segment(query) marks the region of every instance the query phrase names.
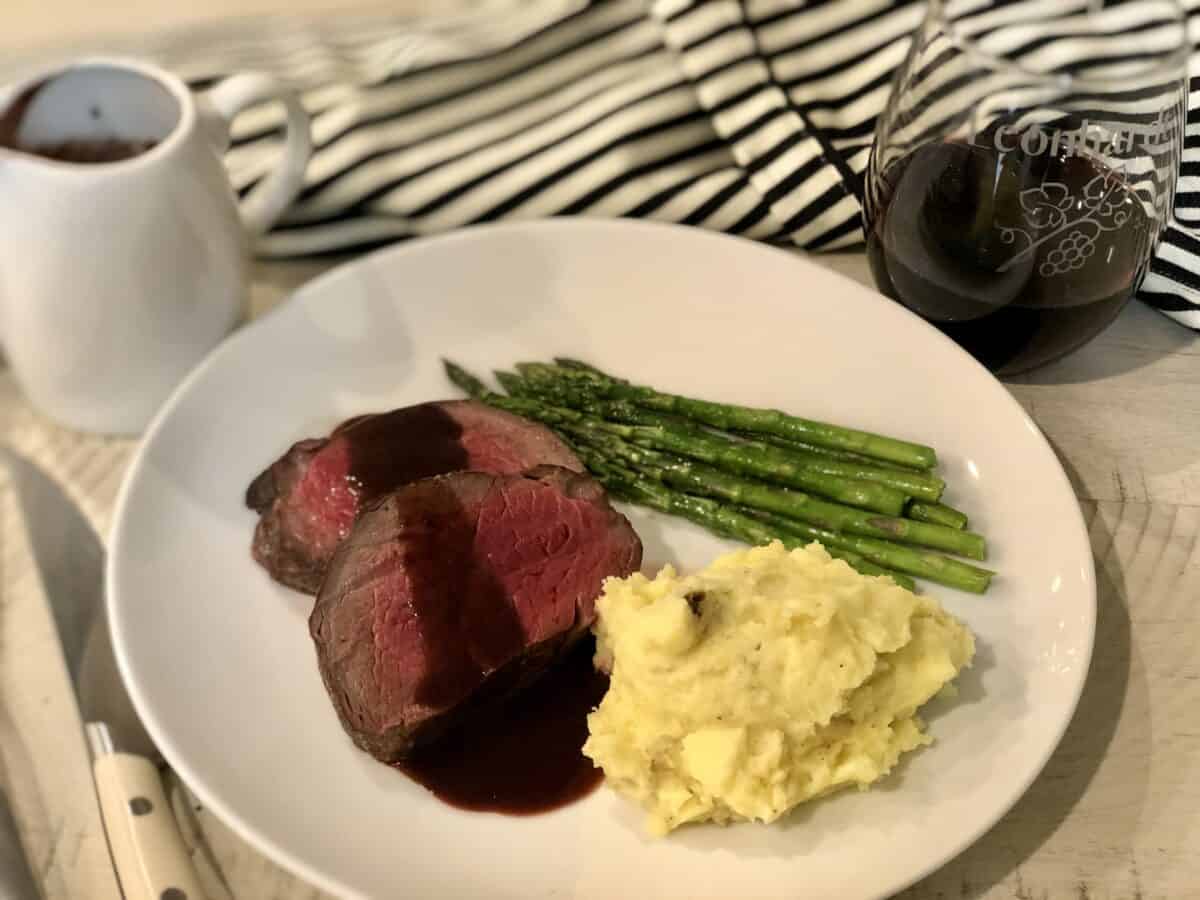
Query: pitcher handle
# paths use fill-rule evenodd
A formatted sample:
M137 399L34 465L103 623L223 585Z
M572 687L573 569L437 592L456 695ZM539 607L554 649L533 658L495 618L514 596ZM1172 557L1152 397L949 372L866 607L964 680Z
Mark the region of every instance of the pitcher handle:
M286 129L282 160L240 203L240 214L244 226L251 235L256 237L265 233L276 223L301 190L306 168L312 153L311 125L309 116L303 107L297 94L271 75L259 72L248 72L231 76L218 84L207 93L207 100L216 113L228 123L245 108L269 100L283 102L286 113Z

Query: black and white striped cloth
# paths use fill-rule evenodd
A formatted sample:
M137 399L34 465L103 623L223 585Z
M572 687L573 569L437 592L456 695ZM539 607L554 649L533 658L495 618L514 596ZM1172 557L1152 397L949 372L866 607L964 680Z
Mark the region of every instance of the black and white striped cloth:
M892 77L924 12L921 0L541 0L490 3L451 18L423 20L381 17L247 29L235 36L191 35L153 52L200 88L232 70L269 69L301 86L314 119L315 153L300 202L261 247L265 256L290 257L356 250L478 222L557 215L628 216L678 222L819 252L861 243L860 194L876 117L884 106ZM1200 329L1200 238L1179 225L1171 226L1142 289L1141 298L1191 328ZM270 169L277 151L277 110L260 109L239 117L228 161L237 188L245 190ZM1192 79L1186 150L1177 199L1177 221L1200 223L1200 83ZM1193 38L1200 37L1200 0L1189 0Z

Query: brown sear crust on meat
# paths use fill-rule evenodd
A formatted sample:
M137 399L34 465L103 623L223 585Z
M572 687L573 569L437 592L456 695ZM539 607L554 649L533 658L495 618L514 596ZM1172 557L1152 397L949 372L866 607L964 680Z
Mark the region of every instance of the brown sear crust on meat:
M255 478L247 488L245 504L260 515L251 546L252 557L280 583L306 593L315 593L323 576L323 567L314 559L312 549L286 527L286 501L307 469L313 457L328 443L328 439L308 439L295 443L283 457Z
M522 475L498 475L469 471L428 478L389 494L364 511L349 536L336 551L309 620L323 681L345 730L359 747L386 763L401 760L415 747L429 742L482 706L494 703L525 687L553 664L592 626L596 599L607 576L626 576L641 567L642 544L627 520L610 505L602 488L587 476L549 465Z
M373 415L359 416L342 423L328 437L302 440L251 482L245 496L246 505L261 515L252 542L252 555L279 583L315 595L335 549L348 533L362 510L377 498L403 485L434 475L468 469L503 474L520 472L539 464L551 464L582 472L583 466L571 450L544 426L470 400L425 403Z

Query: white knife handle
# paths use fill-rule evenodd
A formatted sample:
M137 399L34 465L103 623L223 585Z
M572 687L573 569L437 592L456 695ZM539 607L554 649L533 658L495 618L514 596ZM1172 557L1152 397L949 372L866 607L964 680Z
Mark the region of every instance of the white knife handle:
M204 896L192 862L180 834L156 767L147 758L125 753L109 753L97 757L92 768L110 848L125 900L203 900Z

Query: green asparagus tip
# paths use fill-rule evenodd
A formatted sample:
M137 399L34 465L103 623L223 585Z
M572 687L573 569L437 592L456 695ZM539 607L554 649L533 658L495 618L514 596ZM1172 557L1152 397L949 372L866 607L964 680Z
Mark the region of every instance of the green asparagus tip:
M555 373L555 367L547 363L533 361L535 362L518 362L513 366L522 376L529 377L539 375L547 375Z
M552 358L555 365L565 368L572 368L584 371L591 371L598 372L600 371L588 363L571 357L557 356Z
M553 360L555 364L561 368L587 373L601 379L623 383L629 383L624 380L613 376L590 364L580 360L568 357L554 357Z
M476 398L482 397L489 393L488 389L483 381L460 366L450 360L443 358L443 367L450 381L469 396Z
M492 373L503 389L514 396L521 396L524 392L524 379L519 375L510 371L496 370Z

